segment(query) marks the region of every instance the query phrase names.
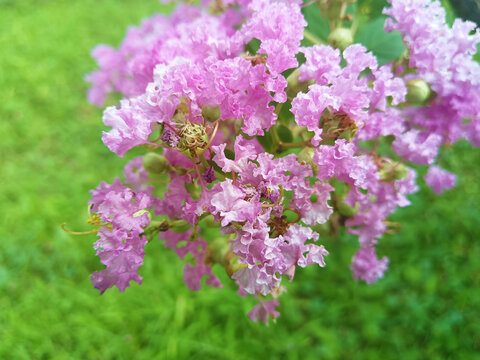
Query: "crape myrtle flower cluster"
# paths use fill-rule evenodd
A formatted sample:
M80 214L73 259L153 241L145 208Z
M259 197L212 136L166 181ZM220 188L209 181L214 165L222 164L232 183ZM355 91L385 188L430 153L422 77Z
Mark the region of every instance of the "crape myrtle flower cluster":
M394 231L399 227L386 219L396 208L410 205L407 196L418 190L413 163L430 167L424 181L437 193L455 186L456 177L438 165L439 152L462 138L480 146L480 67L472 58L480 37L473 23L456 20L452 28L446 24L444 11L437 0L391 0L384 12L388 17L384 30L400 32L407 50L402 57L382 65L364 46L352 43L352 30L343 26L355 16L344 11L353 0L307 2L283 0L227 0L202 2L202 6L179 5L170 16L154 15L136 28L130 28L119 49L101 45L92 50L100 68L87 76L89 101L101 107L112 91L123 95L119 104L104 109L103 122L109 128L101 137L108 148L122 158L131 148L143 147L145 154L130 161L125 168L123 184L117 177L113 184L102 183L91 192L90 211L98 238L94 248L106 268L91 275L91 281L101 293L114 286L123 292L131 281L143 282L138 273L147 243L159 239L186 262L183 272L186 285L192 290L199 290L203 283L220 288L222 284L212 269L223 269L238 286L240 295L254 295L259 301L249 314L252 320L266 322L277 317L278 297L285 289L281 279L293 280L297 267L326 266L327 249L322 245L322 235L335 233L341 227L358 236L359 248L352 260L353 277L372 284L384 275L389 258L377 256L375 246L384 233ZM302 7L316 6L330 22L333 36L326 45L307 32Z

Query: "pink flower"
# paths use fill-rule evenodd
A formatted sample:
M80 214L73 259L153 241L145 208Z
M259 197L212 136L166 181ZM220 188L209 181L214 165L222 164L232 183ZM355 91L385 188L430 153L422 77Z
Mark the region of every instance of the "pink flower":
M456 176L453 174L444 170L437 166L431 166L428 171L428 172L425 176L425 180L428 186L432 188L435 193L440 194L444 191L442 190L450 189L454 187L456 183Z
M262 321L266 324L268 324L268 319L271 318L274 320L281 314L275 310L275 307L279 305L278 300L259 300L259 303L252 308L248 315L251 320L255 322Z
M122 292L129 286L129 282L133 280L140 284L142 280L137 271L143 263L144 247L147 242L146 238L143 234L144 229L150 222L148 213L141 213L152 205L152 200L148 194L142 192L135 194L131 189L124 187L117 178L112 185L102 183L96 190L92 190L91 211L98 213L98 219L92 223L103 227L98 231L99 239L94 246L96 253L107 268L91 275L92 284L103 293L106 289L115 285Z
M355 280L361 279L365 281L370 284L376 282L379 278L383 277L385 271L386 271L388 263L388 258L384 257L380 260L378 260L375 253L375 249L373 247L369 248L363 248L359 249L353 258L351 268L353 272Z

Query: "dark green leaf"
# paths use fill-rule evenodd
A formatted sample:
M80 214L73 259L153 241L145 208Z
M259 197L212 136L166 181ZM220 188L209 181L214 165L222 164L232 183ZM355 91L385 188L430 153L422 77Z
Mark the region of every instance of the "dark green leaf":
M442 0L442 6L446 9L447 15L447 20L449 24L453 23L456 14L466 20L473 21L480 25L480 0L451 0L453 1Z
M293 136L291 132L286 126L280 125L276 127L276 130L279 137L282 142L289 143L293 141Z
M225 149L224 152L226 158L232 160L236 159L235 158L235 155L233 151L229 149Z

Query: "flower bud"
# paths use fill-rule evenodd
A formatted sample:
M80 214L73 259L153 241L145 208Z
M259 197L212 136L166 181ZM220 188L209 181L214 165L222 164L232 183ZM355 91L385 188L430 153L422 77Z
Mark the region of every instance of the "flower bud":
M305 164L310 165L315 176L318 172L318 168L319 169L318 165L313 162L313 158L315 151L315 149L310 147L305 147L299 152L297 156L297 160L302 164Z
M354 216L358 211L358 207L359 209L358 202L355 207L353 207L350 205L346 203L342 202L336 204L336 207L339 213L344 216L350 218Z
M384 181L389 182L398 180L406 178L408 175L407 167L404 164L400 163L387 162L384 166L380 171L380 177L381 181Z
M352 29L344 28L335 28L329 35L327 39L327 40L330 45L343 51L344 50L349 46L353 44L353 34L351 30Z
M226 267L227 263L225 257L226 254L229 249L229 243L227 239L223 238L217 238L208 244L208 249L209 261L213 264L220 264Z
M169 223L169 227L173 232L178 233L183 233L187 231L191 228L191 224L188 222L184 220L178 219L180 220L175 220Z
M413 80L406 81L408 92L406 97L407 103L414 105L421 105L425 103L431 95L431 91L430 87L428 83L421 79L417 79Z
M206 216L204 220L207 228L218 228L221 226L220 222L216 221L213 215L210 214Z
M220 111L218 105L217 107L203 106L202 109L202 115L204 119L210 122L216 121L220 116Z
M146 170L151 173L156 174L164 174L169 171L170 165L167 159L162 155L154 152L150 152L145 154L143 158L143 165Z
M226 263L225 269L228 276L231 277L234 273L243 268L247 266L246 264L240 264L238 260L239 260L239 257L234 253L230 250L228 250L225 254L224 258L224 262Z

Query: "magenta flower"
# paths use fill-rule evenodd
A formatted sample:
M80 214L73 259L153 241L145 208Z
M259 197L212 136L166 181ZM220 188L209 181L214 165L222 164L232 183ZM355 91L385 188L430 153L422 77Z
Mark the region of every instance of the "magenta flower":
M428 186L432 188L435 193L440 194L445 190L450 189L454 187L456 183L456 177L455 175L444 170L437 166L431 166L428 172L425 176L425 180Z
M360 248L357 252L353 258L351 269L352 269L354 276L355 280L361 279L369 283L373 283L377 281L377 279L383 277L388 265L388 258L384 257L380 260L377 259L374 248Z

